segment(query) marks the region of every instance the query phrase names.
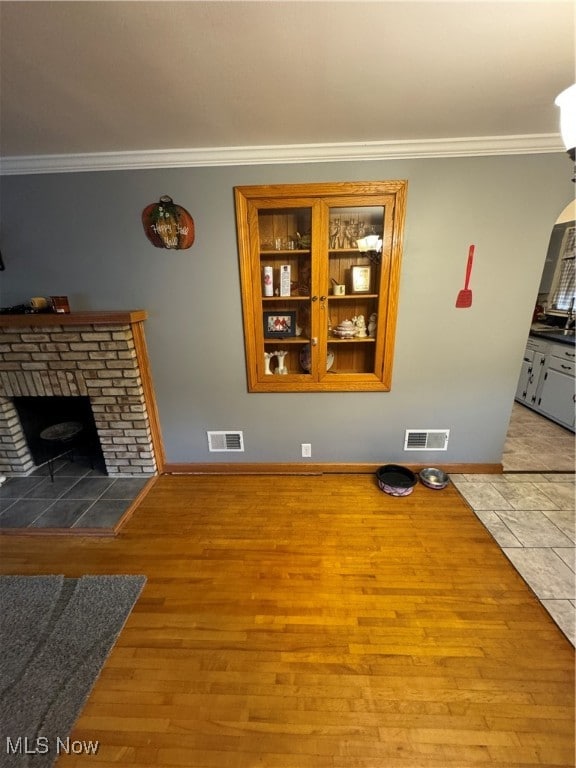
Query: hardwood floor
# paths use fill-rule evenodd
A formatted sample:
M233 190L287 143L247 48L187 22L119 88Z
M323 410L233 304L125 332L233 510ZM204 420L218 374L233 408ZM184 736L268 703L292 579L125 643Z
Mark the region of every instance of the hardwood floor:
M453 486L436 492L419 485L409 498L393 498L382 493L369 475L325 475L321 476L197 476L160 478L116 539L11 536L1 539L1 573L63 573L69 577L92 573L144 573L148 582L101 674L72 735L75 739L100 740L98 755L62 756L58 768L181 766L200 768L439 768L574 766L574 649Z

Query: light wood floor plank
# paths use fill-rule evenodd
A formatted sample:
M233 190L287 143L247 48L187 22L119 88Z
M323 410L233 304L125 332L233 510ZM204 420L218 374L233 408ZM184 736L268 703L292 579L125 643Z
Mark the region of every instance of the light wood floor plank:
M383 495L370 475L330 475L318 476L161 476L116 539L8 536L0 540L0 572L28 574L144 573L148 582L102 672L72 734L74 738L101 742L97 756L63 755L57 768L257 768L574 768L574 650L453 486L439 493L420 486L406 499Z

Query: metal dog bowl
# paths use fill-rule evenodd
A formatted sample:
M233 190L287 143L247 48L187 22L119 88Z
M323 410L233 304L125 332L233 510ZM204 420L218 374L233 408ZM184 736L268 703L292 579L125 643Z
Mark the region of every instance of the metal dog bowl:
M376 473L378 485L381 490L393 496L406 496L411 494L417 482L417 477L411 470L403 466L390 464L391 465L385 465L379 468Z
M431 467L422 469L419 474L419 477L422 483L429 488L436 489L443 489L448 485L449 477L445 472L440 469Z

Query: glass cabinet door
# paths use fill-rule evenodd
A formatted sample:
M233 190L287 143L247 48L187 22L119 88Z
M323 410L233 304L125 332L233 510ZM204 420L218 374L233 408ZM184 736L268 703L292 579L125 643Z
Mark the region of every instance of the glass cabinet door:
M321 338L326 347L326 366L321 362L322 378L328 380L334 376L359 383L382 379L384 344L384 337L379 332L386 323L386 317L390 256L390 239L386 230L386 211L393 203L393 199L382 199L377 206L372 199L363 205L361 199L342 199L329 202L327 220L325 273L321 276L326 305L325 335Z
M315 280L312 250L313 207L309 205L300 205L297 201L288 207L283 201L270 201L258 209L254 220L257 230L254 234L258 247L258 259L254 262L259 274L254 274L254 293L261 308L257 313L255 323L261 316L261 329L257 328L258 346L262 353L257 360L258 380L268 376L289 377L291 379L269 380L269 384L282 386L294 377L309 378L314 374L312 345L318 337L311 305L316 299L312 291Z

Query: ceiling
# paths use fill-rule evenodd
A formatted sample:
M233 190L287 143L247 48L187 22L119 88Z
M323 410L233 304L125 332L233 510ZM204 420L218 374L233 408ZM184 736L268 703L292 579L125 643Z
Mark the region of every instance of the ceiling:
M541 137L560 147L555 96L575 80L575 3L560 0L497 2L478 0L341 2L336 0L276 2L213 1L162 2L2 2L0 6L0 151L4 159L22 156L72 155L225 148L433 141L466 137Z

